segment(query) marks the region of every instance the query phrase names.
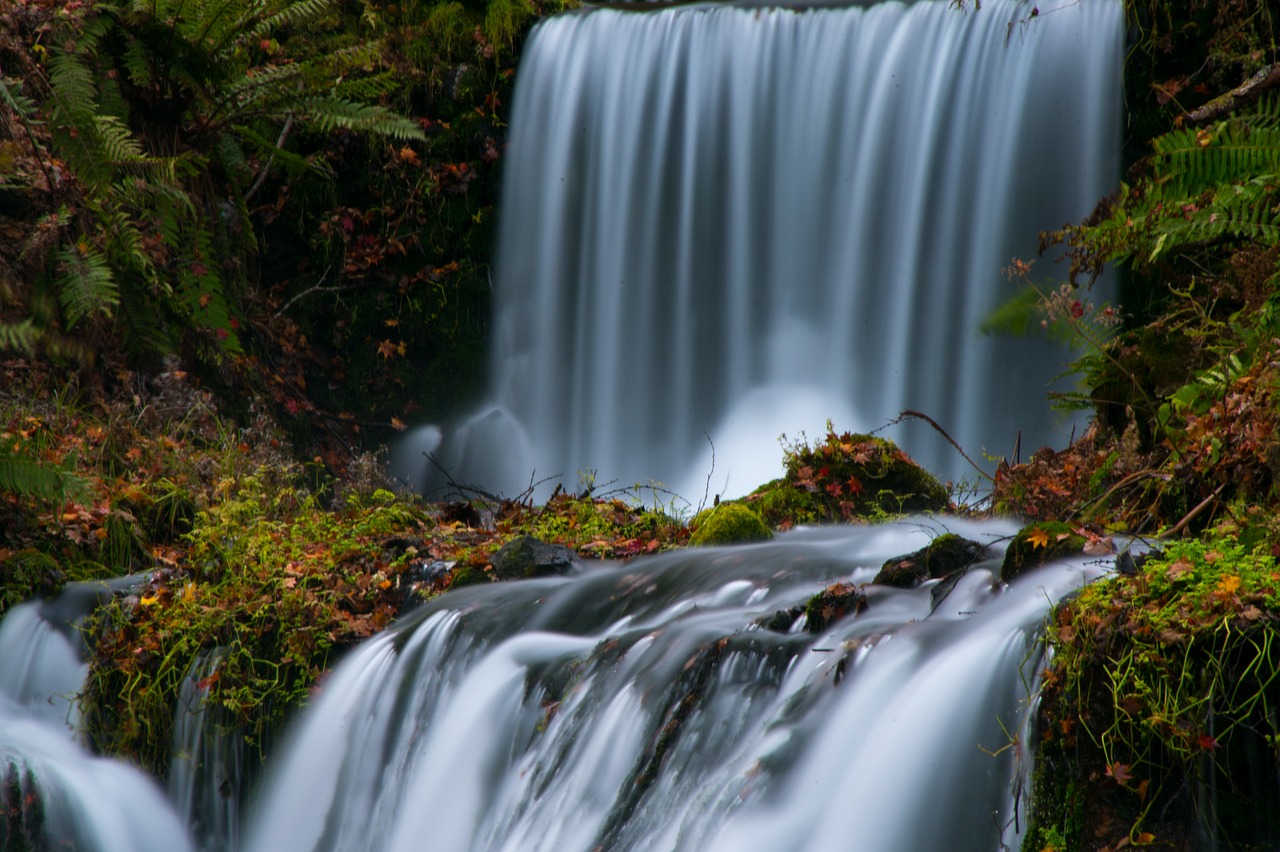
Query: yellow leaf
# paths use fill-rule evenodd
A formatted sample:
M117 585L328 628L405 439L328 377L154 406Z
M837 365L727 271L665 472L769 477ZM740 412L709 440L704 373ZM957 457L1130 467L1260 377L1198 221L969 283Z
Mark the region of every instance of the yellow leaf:
M1228 595L1235 594L1241 583L1241 578L1236 575L1229 575L1221 578L1218 585L1218 591Z
M402 432L407 429L407 425L398 418L393 416L390 421L392 427L397 431Z
M1026 540L1031 543L1034 548L1046 548L1049 542L1049 535L1045 530L1037 528L1027 533Z
M142 596L139 603L143 606L154 606L160 601L157 595L153 593L147 593Z

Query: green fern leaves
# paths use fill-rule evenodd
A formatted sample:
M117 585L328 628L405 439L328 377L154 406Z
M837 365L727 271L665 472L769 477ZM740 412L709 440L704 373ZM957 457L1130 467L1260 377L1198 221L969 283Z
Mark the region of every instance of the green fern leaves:
M83 319L96 315L110 316L113 310L119 303L119 291L107 258L97 249L84 243L59 250L55 257L58 272L57 289L69 326L73 327Z
M1050 240L1069 242L1074 274L1084 272L1095 278L1107 262L1126 261L1137 267L1145 267L1226 243L1280 243L1280 97L1261 101L1254 109L1204 128L1180 128L1155 139L1145 175L1131 185L1123 185L1117 199L1096 220L1065 229Z
M0 494L8 493L48 501L60 501L69 497L80 495L86 488L85 482L79 478L62 470L40 462L25 454L0 447Z

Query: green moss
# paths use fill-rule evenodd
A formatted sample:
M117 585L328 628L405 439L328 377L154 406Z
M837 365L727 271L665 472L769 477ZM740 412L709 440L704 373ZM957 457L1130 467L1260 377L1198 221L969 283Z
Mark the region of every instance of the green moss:
M1022 528L1010 543L1006 551L1000 574L1001 581L1009 582L1034 567L1064 556L1081 553L1086 541L1071 525L1056 521L1043 521Z
M747 499L752 508L769 527L813 524L827 519L827 511L816 495L787 483L787 479L777 479L758 488Z
M828 423L828 432L822 441L810 447L803 439L784 445L784 477L759 488L746 499L770 525L786 527L795 524L848 521L859 519L878 519L906 513L940 511L948 506L948 490L891 441L861 434L833 432Z
M689 543L696 546L722 545L753 542L767 540L772 537L772 533L756 513L743 504L726 502L699 513L690 525L692 532Z
M420 509L384 491L351 498L342 512L325 511L312 496L296 488L293 468L273 468L219 482L220 500L198 515L179 563L156 572L135 594L114 599L97 611L87 630L97 638L82 702L88 737L101 752L128 756L163 778L178 692L191 665L203 653L219 648L218 668L207 677L208 701L220 707L243 731L248 744L262 746L280 721L306 697L334 647L350 645L387 626L409 595L398 582L411 556L410 547L388 552L385 540L420 534L427 522Z
M448 588L454 589L477 584L491 582L493 578L485 572L483 566L471 563L457 566L451 574Z
M962 572L985 555L986 547L950 532L937 537L925 547L913 553L885 561L873 582L877 584L903 588L910 588L930 579L942 579Z
M1133 575L1118 575L1096 582L1059 606L1046 633L1055 655L1043 678L1039 728L1037 791L1027 849L1038 849L1055 832L1076 849L1082 841L1105 843L1147 835L1173 848L1196 848L1198 832L1211 832L1225 848L1271 848L1280 829L1280 819L1248 802L1274 799L1280 788L1273 774L1254 772L1259 760L1273 762L1280 732L1273 710L1280 701L1280 641L1273 626L1280 620L1280 571L1269 551L1249 551L1228 538L1171 543L1166 553L1149 558ZM1196 796L1216 788L1215 813L1206 815Z
M848 582L834 583L809 599L805 605L806 631L812 634L819 634L832 624L849 614L861 612L867 605L866 597L858 587Z

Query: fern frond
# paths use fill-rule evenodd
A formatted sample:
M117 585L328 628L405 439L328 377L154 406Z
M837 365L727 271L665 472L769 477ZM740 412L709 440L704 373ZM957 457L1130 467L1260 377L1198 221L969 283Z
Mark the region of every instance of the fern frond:
M116 165L128 163L139 163L146 160L146 156L141 145L121 119L113 115L95 115L92 120L102 152L110 162Z
M319 20L335 6L335 0L302 0L288 4L277 12L268 16L250 30L249 39L254 40L262 38L286 26L300 26Z
M62 248L54 257L60 274L56 282L59 299L66 313L69 329L84 318L96 314L109 316L120 300L118 287L108 261L97 248L83 244L78 246Z
M29 355L34 353L36 344L40 336L39 330L35 328L32 319L29 317L17 323L0 323L0 351L22 351Z
M72 494L80 494L87 491L87 484L80 478L43 463L27 455L0 447L0 492L47 501L60 501Z
M6 106L24 123L34 123L38 117L38 109L34 101L22 93L23 81L18 79L0 76L0 103Z
M78 55L56 51L49 57L48 64L51 94L55 105L55 112L63 122L77 128L90 126L97 109L97 92L93 71Z
M419 125L378 105L362 104L339 97L329 95L310 99L306 104L307 118L325 131L341 128L384 136L399 140L425 140L425 135Z

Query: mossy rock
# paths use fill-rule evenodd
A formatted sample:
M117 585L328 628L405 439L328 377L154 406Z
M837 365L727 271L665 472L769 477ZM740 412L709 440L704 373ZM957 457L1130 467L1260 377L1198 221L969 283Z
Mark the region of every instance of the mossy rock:
M56 559L40 550L31 548L12 553L0 561L0 615L10 607L37 596L49 597L57 593L68 579L67 575Z
M1000 577L1003 582L1009 582L1030 569L1058 558L1081 553L1086 542L1085 537L1076 532L1072 526L1063 522L1045 521L1029 525L1019 530L1007 548L1001 570Z
M862 612L867 607L867 598L860 588L849 582L839 582L831 585L809 599L805 606L806 623L805 630L811 634L818 634L825 630L832 624L848 615Z
M448 585L449 590L471 585L491 582L492 578L481 565L468 563L455 567L451 573Z
M987 548L981 544L948 532L936 538L928 546L912 553L887 560L874 579L875 584L903 588L912 588L931 579L945 579L959 575L986 556Z
M798 443L785 448L785 477L760 487L745 499L771 526L823 522L842 522L913 513L942 511L948 507L948 492L945 486L917 464L892 441L863 434L845 433L839 434L829 430L823 441L814 446Z
M786 479L778 479L757 488L746 500L767 526L774 528L817 523L828 519L828 513L816 495L788 483Z
M757 514L745 505L738 503L726 502L700 512L690 524L691 534L689 544L695 546L725 545L763 541L772 538L773 534Z

